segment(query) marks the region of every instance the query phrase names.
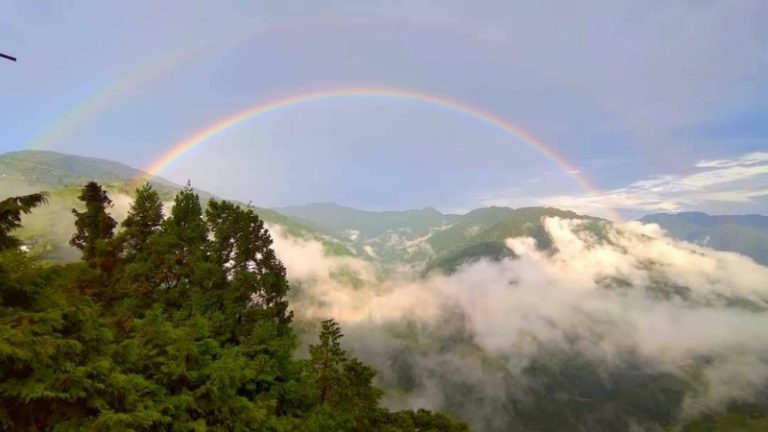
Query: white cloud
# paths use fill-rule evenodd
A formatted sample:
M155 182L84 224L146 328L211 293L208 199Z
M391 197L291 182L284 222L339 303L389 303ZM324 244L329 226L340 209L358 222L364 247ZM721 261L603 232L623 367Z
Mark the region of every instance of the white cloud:
M536 198L521 198L508 190L498 193L486 193L477 195L482 205L506 205L517 206L523 203L529 205L536 203L572 209L577 211L609 217L612 213L606 209L622 209L671 212L700 208L712 203L744 204L748 211L749 205L755 205L759 198L768 196L768 152L756 152L730 159L707 160L696 163L690 172L682 174L664 174L636 181L624 187L608 190L601 194L565 195ZM765 209L754 208L750 211L765 211Z
M736 159L705 160L698 162L695 166L699 168L719 168L749 165L763 163L768 163L768 152L754 152Z
M468 337L487 354L476 357L455 351L417 351L414 363L422 386L398 403L442 408L441 373L474 383L484 392L477 406L467 406L468 413L481 412L498 394L496 371L481 366L488 355L516 377L543 345L577 349L607 367L621 367L626 352L636 353L649 370L680 372L703 356L712 360L701 366L707 389L688 394L683 410L689 413L702 409L716 409L733 400L747 400L768 381L768 312L768 269L739 254L717 251L667 238L658 226L631 222L608 227L603 240L583 228L583 222L550 218L544 224L554 244L554 253L539 252L532 238L514 238L506 242L519 258L492 262L482 261L462 268L454 275L432 274L426 277L406 272L380 277L371 263L353 258L325 258L319 243L286 238L279 229L275 231L276 251L287 265L289 278L302 287L294 303L299 319L337 318L342 324L355 353L376 364L385 378L396 374L389 356L407 343L388 334L387 327L409 323L426 330L415 333L427 338L453 331ZM362 288L350 286L333 278L340 269L353 270L364 283ZM740 302L752 304L754 311L734 306Z

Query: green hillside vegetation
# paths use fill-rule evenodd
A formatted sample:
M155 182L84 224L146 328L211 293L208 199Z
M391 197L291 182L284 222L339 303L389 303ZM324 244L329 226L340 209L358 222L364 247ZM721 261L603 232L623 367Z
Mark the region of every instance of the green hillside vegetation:
M357 255L382 264L415 264L425 266L427 270L439 269L448 272L454 271L462 265L484 258L496 260L511 256L511 252L505 245L505 239L512 237L530 236L536 239L541 249L547 249L550 242L541 223L543 217L553 217L598 220L560 209L537 207L514 209L503 207L492 207L477 209L464 215L444 214L430 208L418 210L381 212L364 211L336 205L323 203L281 208L281 212L306 221L358 251ZM363 248L368 246L370 252Z
M749 256L759 263L768 266L768 217L759 215L714 216L698 212L686 212L675 214L656 214L645 216L641 220L646 223L657 223L674 238L703 245L717 250L737 252Z
M91 180L100 183L116 201L113 209L114 217L120 222L124 216L129 202L133 197L137 179L147 177L146 173L119 163L106 160L69 155L53 152L27 150L0 155L0 199L13 195L29 193L44 189L50 192L48 205L25 217L23 227L17 234L40 258L52 261L72 261L79 255L68 243L74 218L71 213L71 208L79 208L80 204L77 199L81 185ZM251 207L269 225L279 225L288 236L321 242L329 255L344 255L349 256L354 254L348 247L305 222L291 218L270 209ZM170 203L174 197L183 187L161 178L152 176L149 181L164 203ZM203 205L216 196L210 193L197 190Z
M378 404L383 393L373 385L374 371L341 349L342 330L334 320L325 320L307 358L295 359L296 336L291 325L293 314L288 308L286 270L271 249L272 239L255 211L212 198L203 212L199 196L189 187L177 193L170 215L163 216L161 197L148 185L139 189L120 229L109 212L111 201L103 187L91 181L78 193L82 208L76 212L71 244L81 252L81 259L74 263L42 266L35 258L18 250L14 232L22 215L43 202L45 197L35 196L0 201L0 238L6 238L0 256L0 430L187 431L468 431L467 427L444 414L425 411L391 412Z
M512 256L512 252L505 245L505 239L519 237L531 237L535 239L539 248L546 250L550 248L551 242L542 224L543 217L558 217L568 219L582 219L594 222L590 229L599 230L599 219L593 218L554 208L534 207L515 209L500 207L491 207L473 211L463 216L459 222L447 229L436 233L427 240L435 253L435 257L429 264L428 269L439 269L449 272L455 271L459 266L484 258L496 260Z
M768 431L768 411L765 405L747 404L733 406L726 414L713 415L711 414L691 421L680 427L670 428L669 432L759 432Z
M428 234L431 228L450 223L460 218L456 215L445 215L432 208L401 211L387 211L377 212L360 210L329 203L318 203L305 205L285 207L277 209L281 213L303 219L324 230L336 236L348 239L350 230L358 231L361 239L371 239L392 232L404 232L414 238Z
M146 173L119 163L103 159L74 156L50 151L24 150L0 155L0 196L9 196L15 193L25 193L30 190L46 189L50 191L57 188L78 188L88 181L98 181L101 185L110 186L120 192L129 193L135 188L135 184L128 184L138 179L147 177ZM167 180L157 177L151 177L150 182L164 200L171 199L179 188ZM202 192L200 197L207 198L211 195Z

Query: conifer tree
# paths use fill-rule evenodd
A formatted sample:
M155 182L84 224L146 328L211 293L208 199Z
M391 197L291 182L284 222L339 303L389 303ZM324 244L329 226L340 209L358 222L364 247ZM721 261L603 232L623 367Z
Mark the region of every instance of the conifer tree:
M320 404L336 404L339 390L342 385L342 368L346 360L346 353L341 347L340 341L343 336L339 324L330 318L322 322L319 338L319 343L309 347L310 358L309 363L314 383L315 396Z
M0 250L15 248L20 246L20 241L16 238L10 235L10 231L21 227L21 215L30 213L32 209L47 202L48 196L46 192L41 192L35 194L13 197L0 201Z
M162 203L158 194L149 183L145 183L144 185L136 189L135 198L122 225L122 230L120 236L125 250L128 254L139 253L143 251L150 236L160 230L163 219Z
M189 184L176 195L170 216L163 222L160 230L150 241L147 252L151 265L151 270L166 303L179 308L182 304L188 305L187 312L196 307L201 307L200 296L209 291L214 281L218 280L218 273L208 260L208 230L202 215L199 197Z
M76 218L75 224L76 232L70 240L71 245L81 250L84 261L95 267L98 263L97 256L104 241L113 237L117 223L106 210L112 207L112 202L103 188L95 182L89 182L83 188L78 198L85 206L85 211L71 210Z
M187 250L198 248L205 244L207 237L207 230L204 222L202 218L202 210L199 197L189 183L186 187L176 195L171 212L170 216L167 220L167 231L172 231L174 236L184 245Z
M226 201L210 200L206 212L206 220L211 230L212 235L211 256L218 266L226 269L226 276L236 288L234 292L238 293L235 304L241 309L229 311L242 316L247 310L254 311L258 310L265 311L267 316L283 326L290 322L292 315L288 310L287 294L289 289L284 267L277 258L272 247L272 240L263 222L252 209L245 209Z

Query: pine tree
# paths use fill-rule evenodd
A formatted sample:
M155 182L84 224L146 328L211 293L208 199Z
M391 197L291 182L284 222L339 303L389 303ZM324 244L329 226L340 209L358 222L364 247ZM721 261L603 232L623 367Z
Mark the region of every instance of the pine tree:
M172 232L181 243L183 243L185 249L190 251L196 248L200 248L206 243L207 237L207 229L202 217L202 210L199 197L189 183L186 187L176 195L170 215L166 222L166 230Z
M126 253L131 254L139 253L143 251L150 236L159 231L161 225L163 221L162 203L158 194L149 183L145 183L144 185L136 189L135 198L130 208L126 217L122 223L122 230L120 236Z
M212 234L211 256L218 266L226 270L226 277L237 288L232 291L238 294L235 298L227 299L237 310L227 309L233 316L245 316L251 314L250 319L257 320L266 316L281 325L287 325L293 316L288 310L287 294L289 289L284 266L277 258L272 247L272 240L262 220L250 209L245 209L226 201L212 200L207 204L206 219Z
M346 353L341 347L340 341L343 336L339 324L331 319L322 322L319 338L319 343L309 347L310 358L309 363L314 383L314 392L319 404L336 405L339 390L342 385L342 368L346 360Z
M199 198L189 184L176 195L170 216L163 222L160 231L149 240L146 252L150 265L149 269L158 289L162 294L163 302L176 308L186 305L183 313L187 313L201 306L201 295L211 290L212 285L219 279L215 266L210 262L208 255L209 244L207 227L202 217L202 211Z
M76 218L75 224L76 231L69 243L82 251L83 260L93 267L98 267L99 263L99 253L104 245L104 241L112 238L117 224L114 218L112 218L106 210L112 207L112 202L107 195L106 191L98 184L94 182L88 182L77 198L85 204L85 211L71 210Z
M30 213L32 209L47 202L48 194L44 192L34 194L8 198L4 200L0 201L0 250L2 250L19 247L21 243L18 239L10 235L10 231L21 227L21 215Z
M16 431L75 430L135 430L159 420L161 416L151 402L157 390L156 385L134 374L125 374L113 360L114 345L108 323L98 305L86 297L78 295L67 268L51 267L43 268L28 257L16 251L0 252L0 352L0 430Z

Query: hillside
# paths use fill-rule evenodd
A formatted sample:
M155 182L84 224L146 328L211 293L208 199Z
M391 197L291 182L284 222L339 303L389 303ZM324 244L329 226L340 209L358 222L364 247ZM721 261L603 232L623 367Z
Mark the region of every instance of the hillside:
M463 215L458 223L445 230L438 232L427 240L436 255L428 267L441 269L445 271L453 271L461 265L485 258L497 260L511 255L511 251L505 246L505 239L519 237L533 237L541 249L548 249L550 241L542 226L542 219L546 217L557 217L565 219L587 219L597 221L598 219L580 215L573 212L554 208L534 207L515 209L503 207L490 207L475 210Z
M68 245L74 220L71 209L80 207L77 196L82 185L89 181L96 181L106 188L114 203L112 213L116 219L122 220L137 184L136 179L148 177L142 171L114 161L45 151L25 150L0 155L0 198L45 190L50 193L49 203L24 219L24 227L18 234L33 250L43 258L69 261L77 258L78 253ZM285 233L293 237L321 241L330 255L352 255L353 253L339 242L324 234L310 224L265 208L252 208L268 224L281 226ZM151 176L149 180L164 202L170 202L182 186L156 176ZM202 202L206 202L215 195L204 190L195 189Z
M424 267L428 270L439 269L451 273L462 265L484 258L495 260L512 255L504 243L507 238L522 237L534 237L542 249L547 249L549 241L540 223L544 217L558 217L568 219L596 219L554 208L535 207L516 209L505 207L491 207L475 209L465 214L444 214L432 208L379 212L360 210L329 203L316 203L306 205L278 208L279 213L287 214L305 221L344 242L363 256L385 264L399 264L406 263Z
M404 232L417 237L428 233L430 228L450 223L460 218L459 216L443 214L433 208L427 208L401 211L383 211L379 212L360 210L331 203L315 203L311 204L278 208L276 210L284 214L297 217L308 221L320 228L341 237L355 236L355 231L360 237L370 239L391 232Z
M641 222L658 224L674 238L706 246L717 250L737 252L749 256L759 263L768 265L768 217L760 215L711 215L700 212L684 212L675 214L662 213L649 215L642 218Z

